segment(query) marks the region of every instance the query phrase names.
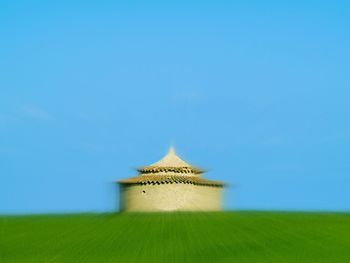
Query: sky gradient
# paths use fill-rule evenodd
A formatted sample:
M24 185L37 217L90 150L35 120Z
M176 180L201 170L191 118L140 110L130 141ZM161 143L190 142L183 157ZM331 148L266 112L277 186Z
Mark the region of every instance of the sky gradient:
M277 1L192 1L160 2L118 1L62 1L58 2L6 0L0 2L0 177L0 213L30 213L53 212L108 211L115 208L117 201L113 181L136 174L133 168L154 162L163 156L170 145L174 145L179 155L185 160L208 170L206 177L226 181L230 186L225 193L225 207L229 209L336 210L350 210L350 102L350 15L350 4L346 1L288 1L283 4Z

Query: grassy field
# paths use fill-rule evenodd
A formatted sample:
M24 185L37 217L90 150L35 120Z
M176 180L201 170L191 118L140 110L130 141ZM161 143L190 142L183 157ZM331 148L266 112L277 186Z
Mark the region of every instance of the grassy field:
M0 263L15 262L163 262L167 263L176 262L311 262L350 262L350 214L332 213L242 212L221 212L216 213L185 213L153 214L90 214L68 215L12 216L0 216Z

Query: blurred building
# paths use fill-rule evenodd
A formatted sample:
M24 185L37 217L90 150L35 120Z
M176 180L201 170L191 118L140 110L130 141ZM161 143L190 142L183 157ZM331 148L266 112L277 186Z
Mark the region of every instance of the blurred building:
M209 180L202 177L204 171L187 163L177 156L173 148L170 148L167 154L159 161L148 166L145 166L138 169L139 174L134 177L123 179L118 182L120 186L120 207L121 211L216 211L222 209L222 192L224 183L220 181Z

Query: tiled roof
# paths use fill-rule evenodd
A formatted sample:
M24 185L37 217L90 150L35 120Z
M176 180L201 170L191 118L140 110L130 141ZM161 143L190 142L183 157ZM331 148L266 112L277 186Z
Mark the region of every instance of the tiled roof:
M139 175L137 176L120 180L118 183L123 184L156 184L179 183L201 185L215 186L220 187L224 186L224 182L218 181L210 180L202 178L201 175L204 171L187 163L177 156L173 148L171 147L166 155L159 161L148 166L142 167L138 169Z

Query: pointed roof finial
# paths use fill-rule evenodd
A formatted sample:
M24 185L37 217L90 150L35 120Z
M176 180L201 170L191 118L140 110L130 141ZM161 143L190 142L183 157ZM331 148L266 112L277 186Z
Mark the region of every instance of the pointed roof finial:
M167 152L168 156L169 154L176 155L175 149L174 146L171 145L168 150L168 154Z

